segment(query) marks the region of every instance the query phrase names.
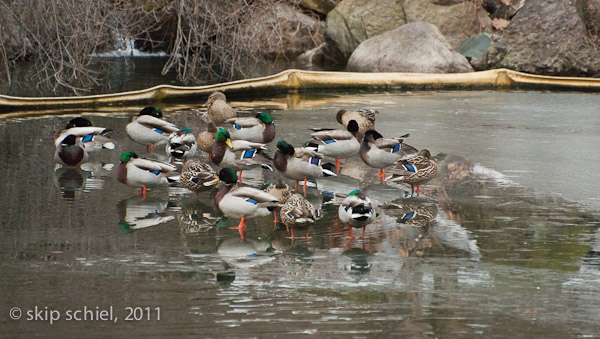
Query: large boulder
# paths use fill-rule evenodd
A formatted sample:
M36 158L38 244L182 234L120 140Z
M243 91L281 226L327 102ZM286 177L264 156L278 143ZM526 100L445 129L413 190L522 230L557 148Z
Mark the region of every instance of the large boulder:
M505 29L503 38L492 46L484 56L486 68L508 68L520 71L537 74L573 76L593 76L600 73L600 54L589 35L585 24L579 14L574 0L537 0L527 2L512 19L509 26Z
M403 72L426 73L456 73L469 72L473 70L466 58L453 50L451 46L435 25L423 22L417 22L404 25L391 31L386 32L362 42L351 55L347 67L348 71L371 72Z
M325 42L324 30L324 26L317 18L306 15L293 6L285 3L276 3L271 7L269 11L264 11L262 15L251 21L246 29L253 32L257 32L253 40L261 43L264 52L271 56L276 57L283 56L289 58L294 58L306 51L314 48Z
M479 1L449 0L405 0L403 9L407 23L416 22L427 22L437 26L454 49L458 48L465 40L474 35L485 32L490 34L492 31L491 20L488 13Z
M362 42L367 39L387 31L391 30L405 23L401 2L397 1L383 0L344 0L328 13L326 21L326 34L335 44L345 58L349 57L357 46Z
M327 23L326 34L336 45L345 57L349 56L356 47L363 41L374 36L398 27L406 23L417 22L428 22L436 25L454 48L456 48L469 37L483 32L492 33L491 20L480 2L467 0L406 0L402 1L380 0L344 0L327 15Z

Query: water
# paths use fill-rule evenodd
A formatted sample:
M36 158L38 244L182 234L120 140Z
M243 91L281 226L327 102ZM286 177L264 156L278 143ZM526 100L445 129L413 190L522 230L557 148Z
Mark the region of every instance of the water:
M307 140L309 126L336 126L334 115L339 108L378 108L377 127L385 136L411 133L410 144L429 149L440 159L441 172L420 197L406 198L409 187L381 185L359 158L347 160L339 178L322 179L308 190L309 200L322 209L323 217L309 230L310 239L290 240L281 224L275 229L271 217L250 220L245 241L231 227L239 220L225 219L213 208L210 191L197 197L179 186L153 188L144 201L137 190L118 183L114 175L120 153L131 150L148 155L125 136L124 125L139 108L83 114L96 125L111 128L118 149L93 154L83 170L54 170L52 137L75 113L35 118L0 120L0 158L5 170L0 178L0 296L0 337L45 335L78 338L101 333L106 337L138 336L177 337L187 336L278 337L282 335L332 337L595 337L600 333L600 258L598 156L594 149L600 142L596 94L528 92L405 92L373 94L294 95L272 100L233 102L238 108L268 108L274 116L279 136L296 145ZM359 187L379 205L377 221L367 227L366 240L349 239L347 229L337 221L337 207L322 191L348 192ZM167 119L196 133L203 128L196 103L164 107ZM277 176L259 169L244 173L245 183L262 188ZM419 222L402 224L396 218L415 210L422 217ZM67 316L91 309L86 320L68 320ZM21 320L11 320L8 312L15 306L22 310ZM28 310L33 317L38 306L38 320L28 320ZM50 314L61 316L50 325ZM154 157L167 158L160 151Z

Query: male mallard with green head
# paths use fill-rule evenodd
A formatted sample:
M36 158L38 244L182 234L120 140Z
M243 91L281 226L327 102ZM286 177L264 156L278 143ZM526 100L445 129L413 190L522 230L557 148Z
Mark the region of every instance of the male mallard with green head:
M131 122L126 127L126 134L135 142L146 146L147 151L150 146L153 153L156 145L160 145L168 142L171 133L177 132L179 129L173 124L162 119L163 115L161 110L157 107L146 107L140 111L138 115L133 117Z
M222 168L219 173L218 179L224 183L214 197L215 204L223 214L229 217L237 218L241 219L238 227L241 237L245 238L245 229L246 225L245 220L251 218L269 215L273 210L281 205L274 196L258 189L249 187L243 187L238 184L238 179L234 170L230 168Z
M420 190L420 185L425 183L436 177L439 172L439 167L436 161L432 157L430 152L426 149L421 149L416 156L401 160L392 167L386 169L390 175L385 179L391 182L403 182L411 185L411 197L416 192L418 197Z
M176 171L176 166L152 159L143 158L139 158L137 154L133 152L126 152L121 155L119 165L117 169L117 178L119 182L138 188L142 188L142 195L145 199L147 186L160 185L167 184L179 180L180 173Z
M227 120L226 123L231 124L230 132L232 140L245 140L247 141L266 144L274 140L276 132L275 131L275 125L270 114L266 113L259 113L254 117L246 117L232 118Z
M265 156L262 152L266 149L264 144L251 142L243 140L231 140L230 133L225 129L220 129L215 136L215 140L211 154L211 161L222 168L227 167L240 171L240 182L242 171L261 166L272 170L268 163L271 159Z

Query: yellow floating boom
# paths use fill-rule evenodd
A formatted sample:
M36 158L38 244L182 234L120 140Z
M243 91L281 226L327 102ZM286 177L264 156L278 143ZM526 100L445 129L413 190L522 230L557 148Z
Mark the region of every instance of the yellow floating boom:
M296 90L329 89L435 89L514 89L520 88L600 91L600 79L593 78L548 76L536 75L504 69L500 69L467 73L439 74L409 73L369 73L322 71L308 71L291 69L269 76L228 82L219 84L189 87L166 85L155 86L147 89L120 93L66 97L17 97L0 95L0 112L8 112L26 109L33 110L44 110L62 108L113 106L156 103L165 100L187 98L201 100L214 91L222 91L228 94L279 92L286 92Z

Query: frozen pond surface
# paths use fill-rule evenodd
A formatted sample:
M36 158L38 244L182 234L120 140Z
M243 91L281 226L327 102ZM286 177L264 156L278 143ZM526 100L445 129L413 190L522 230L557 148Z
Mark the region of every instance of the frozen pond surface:
M0 337L32 336L73 337L97 336L114 337L150 335L158 337L217 336L280 337L284 335L329 337L596 337L600 332L600 195L600 152L600 119L597 94L538 92L406 92L389 94L300 95L260 102L233 101L238 108L269 109L276 122L278 137L296 145L307 141L310 126L338 127L334 115L340 108L377 108L376 128L384 135L397 136L410 132L409 144L428 149L439 158L441 173L420 198L406 198L407 186L380 184L374 177L376 170L367 168L358 157L345 161L341 177L320 179L309 191L309 200L322 208L323 216L310 231L311 239L296 239L293 244L280 224L275 231L271 217L249 220L246 240L227 227L237 225L238 220L226 220L212 207L211 192L202 193L198 202L194 194L178 186L154 188L143 201L136 190L116 182L116 167L120 153L131 150L149 157L142 147L131 142L123 131L128 118L142 107L119 114L83 114L96 125L111 128L118 149L93 154L83 170L54 170L52 137L76 113L25 119L0 119L0 160L3 166L0 199ZM367 227L366 240L349 239L347 228L338 222L337 207L321 191L345 193L360 187L378 204L378 218ZM165 104L166 119L197 133L204 128L198 110L188 110L184 103L177 107ZM108 310L113 306L111 320L67 320L69 310ZM244 171L244 183L260 188L277 179L277 175L263 170ZM58 321L26 320L36 306L45 320L53 309L62 317ZM424 217L417 223L400 223L396 218L413 211ZM145 319L126 321L129 307L141 307ZM9 312L16 306L23 312L20 320L11 320ZM382 208L392 201L398 208ZM167 158L160 151L154 157Z

